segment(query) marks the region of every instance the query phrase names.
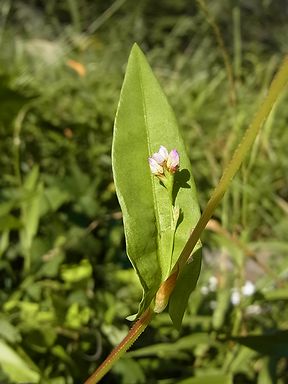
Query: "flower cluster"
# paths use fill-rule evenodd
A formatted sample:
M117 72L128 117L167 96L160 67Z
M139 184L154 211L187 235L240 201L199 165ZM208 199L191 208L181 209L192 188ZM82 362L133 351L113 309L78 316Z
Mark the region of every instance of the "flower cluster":
M160 146L160 147L159 151L155 153L148 159L151 172L156 176L161 177L161 176L165 176L165 171L167 171L171 174L174 174L179 168L179 155L176 149L171 150L169 154L168 151L164 146Z

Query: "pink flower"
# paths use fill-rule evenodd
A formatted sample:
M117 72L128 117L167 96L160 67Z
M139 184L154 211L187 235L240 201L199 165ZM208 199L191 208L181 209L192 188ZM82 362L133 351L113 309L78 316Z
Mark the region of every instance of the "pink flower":
M170 173L175 173L179 168L180 159L179 158L179 154L176 149L172 149L168 156L167 163L167 168Z
M179 155L176 149L171 150L169 154L167 148L161 145L159 151L155 153L148 159L150 167L152 174L153 174L159 177L165 175L165 171L167 171L172 174L176 172L178 170L179 166Z
M153 174L157 176L162 175L164 174L164 170L162 166L152 157L150 157L148 158L150 169L152 173Z
M152 157L152 158L156 160L158 164L162 166L167 160L168 158L168 151L164 146L160 146L160 148L158 152L153 154Z

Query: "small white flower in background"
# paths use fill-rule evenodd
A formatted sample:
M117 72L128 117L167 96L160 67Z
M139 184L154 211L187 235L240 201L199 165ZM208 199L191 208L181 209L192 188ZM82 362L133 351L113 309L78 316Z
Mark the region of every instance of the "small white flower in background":
M254 284L250 281L246 281L245 283L240 290L237 288L232 289L231 298L231 303L235 306L239 304L241 299L241 295L248 297L253 295L255 293L256 289Z
M236 306L239 305L241 299L241 295L239 291L235 289L233 291L232 289L231 297L231 301L232 305Z
M208 282L209 290L213 292L215 292L217 288L218 284L218 280L216 276L210 276Z
M150 169L152 173L153 174L157 176L161 176L165 174L165 170L172 174L176 172L179 168L180 158L179 159L179 154L176 149L171 150L169 154L168 151L166 147L162 146L160 146L159 151L155 153L150 157L148 158Z
M252 296L255 292L256 288L255 290L255 285L250 281L246 281L244 286L242 288L242 294L245 296Z
M209 292L209 288L206 286L202 286L200 289L202 295L207 295Z
M217 307L217 301L216 300L212 300L209 304L210 309L215 310Z
M216 276L210 276L208 280L208 282L207 286L202 286L200 290L203 295L206 295L211 292L215 292L217 288L218 284L218 280Z

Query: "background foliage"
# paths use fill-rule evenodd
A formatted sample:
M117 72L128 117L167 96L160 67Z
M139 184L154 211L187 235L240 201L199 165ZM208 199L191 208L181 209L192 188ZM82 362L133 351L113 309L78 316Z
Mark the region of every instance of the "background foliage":
M216 40L206 15L192 2L186 0L153 2L149 0L117 0L113 2L70 0L58 2L3 0L0 5L0 170L0 286L0 383L34 382L60 384L82 382L127 332L129 324L124 318L137 310L141 290L125 254L122 223L112 177L110 156L113 122L126 63L132 45L136 40L145 52L176 113L192 164L200 201L204 205L234 147L266 91L275 70L287 50L287 4L283 1L228 1L208 2L209 11L219 26L232 61L238 103L231 105L226 72ZM229 383L287 383L287 307L288 291L287 236L288 220L287 95L283 95L282 100L271 115L251 153L203 238L205 259L198 288L192 296L180 335L172 326L166 313L159 315L126 357L119 362L103 382L128 384L155 383Z

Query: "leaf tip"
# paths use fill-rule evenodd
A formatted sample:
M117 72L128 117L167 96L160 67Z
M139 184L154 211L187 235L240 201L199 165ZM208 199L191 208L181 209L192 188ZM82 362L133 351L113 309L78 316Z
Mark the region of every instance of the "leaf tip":
M131 52L136 51L137 51L141 50L139 46L135 41L132 46Z
M130 54L130 56L137 55L145 56L142 50L139 45L135 42L132 47Z

